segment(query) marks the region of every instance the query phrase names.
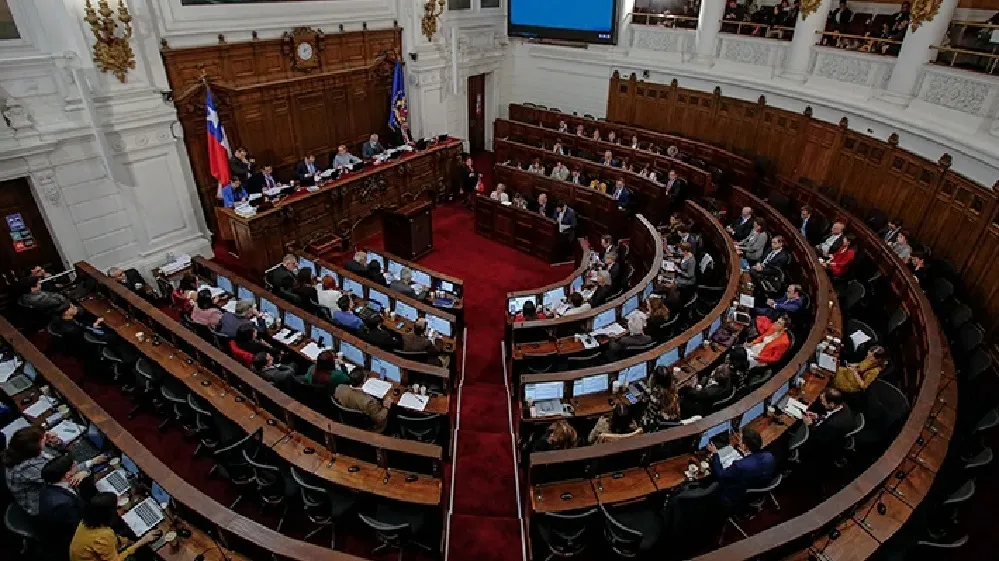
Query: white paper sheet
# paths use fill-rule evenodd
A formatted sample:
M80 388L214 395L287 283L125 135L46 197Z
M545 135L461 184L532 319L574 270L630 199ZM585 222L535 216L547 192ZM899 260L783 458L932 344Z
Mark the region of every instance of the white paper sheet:
M33 418L37 418L54 407L55 407L55 401L49 397L41 396L38 401L23 411L24 415Z
M624 334L628 331L618 323L613 323L598 330L593 330L590 334L594 336L605 335L611 337L616 337Z
M324 351L329 349L329 347L320 347L316 342L311 342L299 351L313 361L316 361L320 353Z
M18 418L3 428L2 431L8 442L14 433L22 428L29 426L31 424L23 417L18 417Z
M860 330L857 330L850 335L851 340L856 348L871 340L871 338L867 334Z
M401 397L398 403L401 406L417 411L423 412L429 400L429 396L418 395L410 392L406 392Z
M831 372L835 372L838 366L838 362L836 358L825 353L821 353L818 358L818 366L823 369Z
M209 290L213 298L220 295L225 294L225 290L221 288L215 287L210 286L206 284L202 284L204 285L199 286L198 291L205 290Z
M740 294L739 302L740 306L748 308L755 308L755 300L752 295Z
M69 420L64 420L53 428L51 432L57 436L63 443L70 443L78 437L84 432L85 428Z
M7 382L21 364L20 360L14 357L13 359L0 363L0 383Z
M368 378L362 386L362 391L370 395L379 399L382 399L392 387L392 383L374 378Z
M231 300L223 306L223 310L234 314L235 312L236 304L236 300Z

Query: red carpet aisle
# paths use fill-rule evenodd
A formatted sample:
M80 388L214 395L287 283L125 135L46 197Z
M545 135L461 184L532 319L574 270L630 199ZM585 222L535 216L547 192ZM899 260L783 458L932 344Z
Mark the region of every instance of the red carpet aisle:
M516 491L500 345L504 332L505 295L509 291L545 285L564 277L571 272L571 266L553 267L508 247L476 236L471 212L456 203L435 211L434 218L434 251L420 261L424 265L464 279L466 293L467 359L462 397L454 492L453 517L451 527L450 560L513 561L521 559L521 540L516 502ZM368 241L377 247L382 241L376 238Z

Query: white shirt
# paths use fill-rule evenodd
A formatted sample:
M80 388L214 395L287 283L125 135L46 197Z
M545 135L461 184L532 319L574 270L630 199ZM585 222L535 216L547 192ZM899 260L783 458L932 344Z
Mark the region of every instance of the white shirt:
M583 313L591 310L591 305L588 303L583 303L581 306L568 309L563 315L564 316L574 315Z
M493 191L490 195L490 199L500 201L501 203L505 203L509 202L509 197L507 193L497 191Z
M317 300L319 305L328 308L332 311L338 310L338 300L342 297L342 292L336 289L330 290L323 290L321 284L316 286L317 292Z
M819 247L823 253L830 253L831 248L833 244L835 244L837 240L839 240L842 234L831 234Z

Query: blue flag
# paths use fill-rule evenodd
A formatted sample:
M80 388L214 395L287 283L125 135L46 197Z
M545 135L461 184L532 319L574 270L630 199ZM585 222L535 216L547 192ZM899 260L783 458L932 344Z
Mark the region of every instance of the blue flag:
M403 69L401 62L397 60L395 64L392 89L390 100L390 115L388 123L389 127L397 131L403 123L408 125L408 102L407 102Z

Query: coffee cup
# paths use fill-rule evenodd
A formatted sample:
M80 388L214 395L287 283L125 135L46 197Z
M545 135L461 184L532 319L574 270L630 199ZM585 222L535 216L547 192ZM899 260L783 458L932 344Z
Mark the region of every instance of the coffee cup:
M144 342L145 338L145 333L140 331L135 334L136 338L139 342Z
M175 552L179 550L180 545L178 537L176 532L171 530L164 534L163 538L165 543L170 547L171 551Z

